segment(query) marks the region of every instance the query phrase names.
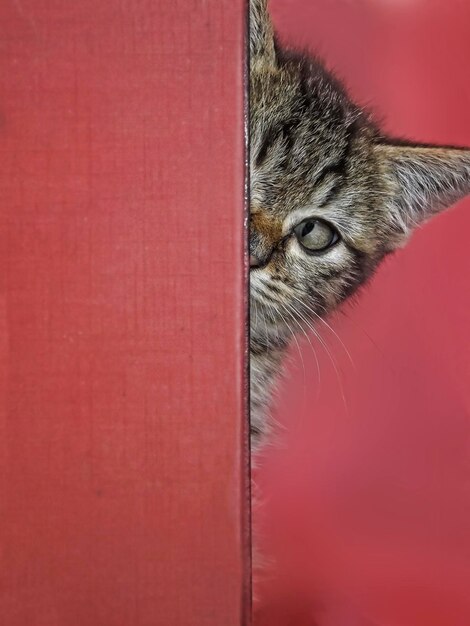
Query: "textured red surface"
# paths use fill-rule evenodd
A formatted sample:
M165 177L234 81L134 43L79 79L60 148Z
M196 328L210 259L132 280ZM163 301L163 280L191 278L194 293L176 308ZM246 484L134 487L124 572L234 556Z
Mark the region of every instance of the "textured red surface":
M0 434L0 622L5 626L239 626L242 620L243 566L242 556L243 451L243 339L244 299L242 251L243 189L243 4L241 0L40 1L26 0L0 3L1 212L0 229Z
M407 248L388 261L354 306L347 307L342 315L329 321L351 355L353 366L339 340L325 327L318 328L336 363L337 374L320 342L311 339L320 362L321 382L310 346L303 344L303 364L297 354L277 415L286 426L286 450L269 454L265 469L258 476L266 495L265 524L271 552L278 562L277 581L268 576L257 626L464 626L470 625L470 349L470 260L469 256L470 204L466 201L419 232ZM316 48L346 77L354 93L384 117L388 131L426 141L470 145L470 89L468 65L470 54L470 4L457 0L271 0L275 22L286 39Z

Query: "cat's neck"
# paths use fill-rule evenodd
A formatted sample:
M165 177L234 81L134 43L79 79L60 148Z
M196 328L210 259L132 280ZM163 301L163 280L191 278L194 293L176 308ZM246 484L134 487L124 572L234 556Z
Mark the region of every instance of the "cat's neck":
M252 335L250 342L250 404L251 426L251 439L252 449L255 453L272 432L272 420L269 413L277 380L281 373L283 360L288 347L288 338L269 342Z

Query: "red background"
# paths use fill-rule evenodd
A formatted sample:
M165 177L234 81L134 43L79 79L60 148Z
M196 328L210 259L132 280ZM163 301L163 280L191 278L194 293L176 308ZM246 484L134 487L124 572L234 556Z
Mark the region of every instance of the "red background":
M0 2L0 623L4 626L241 626L246 578L244 570L245 465L242 442L245 402L243 395L245 292L243 276L244 160L243 111L244 21L242 0L25 0Z
M354 304L329 321L338 337L324 325L318 329L333 359L313 336L312 343L320 363L320 381L312 349L304 341L301 358L294 350L294 361L278 407L278 418L285 427L283 451L267 451L264 468L257 475L266 499L258 516L274 563L266 570L260 592L257 626L468 626L470 622L470 262L469 257L470 203L466 201L416 234L408 248L388 260ZM271 0L275 25L285 40L318 50L348 83L354 96L378 112L389 132L425 141L470 145L470 86L468 63L470 56L470 4L460 0Z

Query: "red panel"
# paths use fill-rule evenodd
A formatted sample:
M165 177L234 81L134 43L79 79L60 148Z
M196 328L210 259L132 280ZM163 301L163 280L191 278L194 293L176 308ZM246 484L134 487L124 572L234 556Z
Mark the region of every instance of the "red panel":
M0 616L4 626L239 626L242 620L244 528L243 377L244 366L243 193L243 0L120 0L24 0L1 3L1 251L0 333L1 357L1 577Z
M312 341L320 363L321 381L318 377L316 360L308 343L302 346L303 364L298 355L283 393L277 417L286 425L285 450L271 456L258 480L264 483L266 532L270 531L269 553L277 559L279 584L275 584L272 571L264 596L263 626L468 626L470 622L470 357L470 262L468 239L470 228L470 205L468 200L420 230L407 248L389 259L355 303L329 322L341 340L324 325L318 329L334 360L313 336ZM378 112L391 132L426 141L470 145L470 89L468 63L470 56L470 3L460 0L271 0L274 19L285 39L318 49L349 83L354 94Z

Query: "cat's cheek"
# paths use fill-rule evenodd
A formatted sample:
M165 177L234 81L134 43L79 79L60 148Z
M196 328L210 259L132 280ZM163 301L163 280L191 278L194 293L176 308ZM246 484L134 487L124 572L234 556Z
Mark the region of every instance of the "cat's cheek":
M296 262L304 260L307 255L300 245L295 237L292 237L285 247L285 252L286 260L287 264L295 264Z
M263 286L268 283L270 278L270 274L267 268L262 268L250 272L250 291L254 292L258 291L262 293L263 291Z

